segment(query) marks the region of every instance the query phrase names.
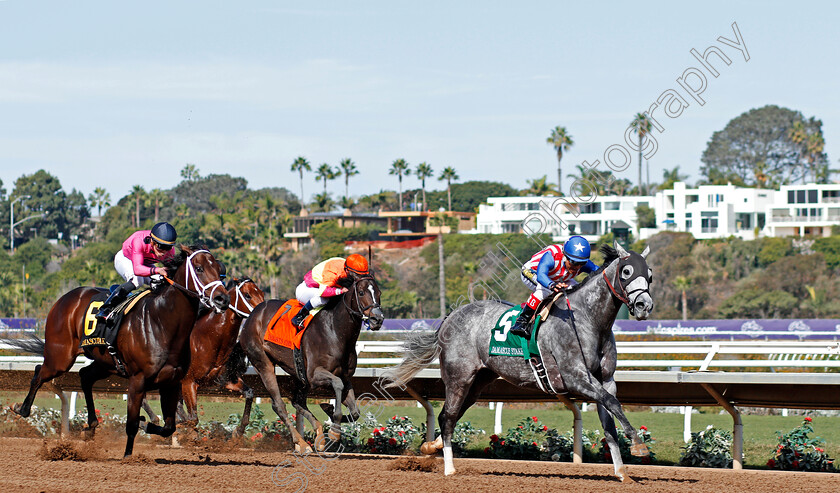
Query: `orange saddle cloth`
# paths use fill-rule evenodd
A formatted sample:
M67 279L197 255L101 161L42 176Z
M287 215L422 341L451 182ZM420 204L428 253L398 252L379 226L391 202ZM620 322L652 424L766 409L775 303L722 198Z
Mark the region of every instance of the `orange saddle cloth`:
M304 328L297 332L297 329L291 324L291 320L299 311L303 305L296 299L291 299L282 304L270 321L263 340L291 349L300 348L300 344L302 336L314 316L311 314L306 317L304 321Z

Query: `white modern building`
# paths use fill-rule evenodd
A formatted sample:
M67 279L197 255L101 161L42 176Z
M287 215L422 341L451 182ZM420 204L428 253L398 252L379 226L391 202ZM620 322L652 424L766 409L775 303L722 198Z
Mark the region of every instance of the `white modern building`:
M576 234L581 235L592 241L616 228L628 228L637 235L637 215L634 209L639 205L652 206L654 198L647 196L600 196L589 202L576 202L568 198L548 196L549 197L489 197L486 204L480 205L476 225L477 232L497 234L504 233L548 233L556 242Z
M774 192L775 198L767 214L768 219L766 235L771 236L830 236L832 227L840 224L840 184L804 184L802 185L785 185L778 191Z
M840 225L840 184L815 184L787 185L778 190L737 187L733 185L702 185L696 188L688 188L684 182L677 182L673 189L660 191L654 196L600 196L591 201L577 203L566 197L492 197L480 206L476 222L476 233L549 233L554 241L561 241L574 234L580 234L593 241L619 227L629 227L637 239L644 239L660 231L689 232L698 240L734 236L747 240L762 236L830 236L832 226ZM655 210L656 228L638 228L638 219L635 210L638 205L648 205Z
M677 182L672 190L663 190L656 194L653 207L656 213L657 231L667 230L672 231L689 232L697 239L707 239L734 236L747 240L755 239L765 227L768 207L772 205L776 192L772 190L738 187L731 185L702 185L697 188L687 188L685 182Z

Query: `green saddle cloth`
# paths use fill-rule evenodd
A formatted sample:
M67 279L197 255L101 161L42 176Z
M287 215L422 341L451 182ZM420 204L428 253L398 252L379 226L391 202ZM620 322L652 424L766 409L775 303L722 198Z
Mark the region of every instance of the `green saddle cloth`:
M529 340L509 332L522 310L521 305L515 305L501 315L497 321L490 335L489 354L492 356L506 356L521 357L525 359L530 359L533 354L539 356L539 350L536 342L540 321L539 314L535 319L531 339Z

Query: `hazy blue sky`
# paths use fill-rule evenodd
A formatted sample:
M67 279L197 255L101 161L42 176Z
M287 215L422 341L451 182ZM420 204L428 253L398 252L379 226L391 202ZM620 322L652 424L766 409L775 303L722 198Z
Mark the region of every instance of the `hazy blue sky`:
M396 178L384 172L393 160L404 157L412 167L425 160L437 171L453 165L462 181L484 179L525 187L527 179L546 175L556 183L556 154L545 141L554 125L564 125L577 142L562 160L567 171L583 160L600 159L606 147L623 141L624 130L636 112L643 111L666 89L681 89L676 81L686 68L700 65L688 51L718 45L733 61L728 67L714 59L721 76L709 79L702 106L692 100L679 119L659 118L666 132L655 134L660 148L651 161L651 179L660 179L663 169L678 165L696 181L702 152L712 133L744 111L768 104L782 105L823 120L829 158L836 168L840 157L840 109L837 85L840 64L837 3L787 2L625 2L596 6L588 2L305 2L261 1L141 2L0 0L0 177L8 190L17 178L42 168L57 176L65 188L88 192L103 185L115 201L138 183L148 189L176 186L184 163L195 163L202 174L223 173L245 177L251 187L284 186L298 193L298 177L288 169L295 157L303 155L315 166L351 157L362 173L350 181L355 196L397 187ZM735 40L731 23L738 23L751 60L715 41L720 36ZM304 181L307 196L321 188L312 173ZM332 192L343 195L343 179L329 184ZM417 181L409 176L403 187L417 187ZM635 164L623 175L635 180ZM435 179L430 188L443 188Z

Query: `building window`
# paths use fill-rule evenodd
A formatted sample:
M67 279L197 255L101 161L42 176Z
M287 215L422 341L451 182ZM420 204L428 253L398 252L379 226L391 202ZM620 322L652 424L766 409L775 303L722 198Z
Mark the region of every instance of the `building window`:
M816 190L808 190L808 203L817 203L818 201L818 191Z
M502 223L502 232L505 233L519 233L520 231L520 223Z
M620 210L620 202L605 202L604 205L604 210Z
M694 203L699 202L699 196L697 195L686 195L686 206L691 204Z
M708 197L708 207L717 207L720 202L723 202L723 195L721 194L709 194Z
M736 223L739 230L748 230L752 229L752 214L748 213L738 213L736 216Z
M690 231L690 230L692 226L692 220L690 219L686 219L685 224L686 231Z
M718 228L718 212L706 211L701 211L701 233L716 233Z

